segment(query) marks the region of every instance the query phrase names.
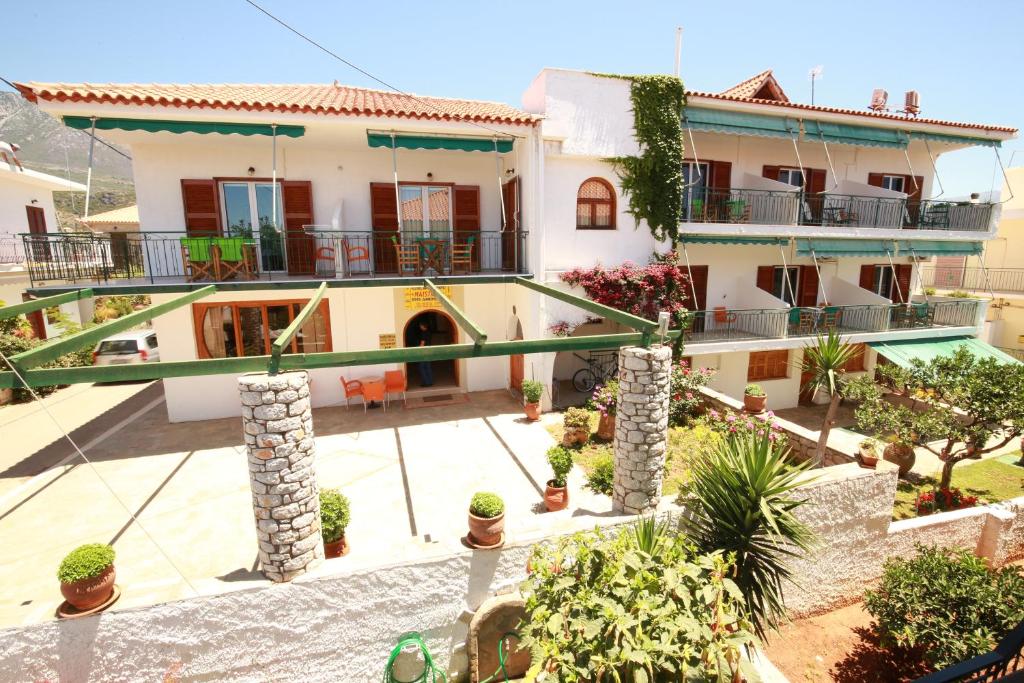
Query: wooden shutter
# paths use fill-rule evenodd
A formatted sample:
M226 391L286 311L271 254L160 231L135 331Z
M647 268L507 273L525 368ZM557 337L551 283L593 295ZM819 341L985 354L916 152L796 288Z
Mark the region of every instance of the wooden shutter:
M685 307L690 311L706 310L706 304L708 277L708 265L702 265L700 266L691 266L690 271L694 280L687 285L686 296L683 301Z
M779 177L779 172L782 167L775 165L764 165L762 173L763 177L771 180L778 181Z
M188 234L220 234L222 227L218 188L215 179L181 179L181 184L185 222L185 227Z
M717 190L727 190L731 189L731 162L721 161L711 161L709 164L709 171L710 179L709 188Z
M397 258L392 238L396 236L399 228L396 192L394 184L384 183L370 183L371 221L373 236L374 270L378 273L397 273Z
M825 197L819 193L824 191L826 187L826 181L827 175L825 171L821 169L805 169L805 190L807 204L810 209L812 221L817 224L821 222Z
M504 223L502 227L501 246L502 253L501 258L502 270L513 271L524 263L523 245L520 240L520 207L519 203L520 181L518 176L502 185L502 200L504 208ZM474 248L474 253L478 254L483 245L478 243Z
M806 192L813 194L823 192L826 187L826 183L827 175L825 170L819 169L804 169L807 176L806 185Z
M453 206L455 239L462 242L469 237L474 237L474 246L472 258L474 271L480 269L480 253L487 245L482 243L480 232L481 228L480 209L480 186L456 185L453 189Z
M871 264L862 265L860 271L859 286L867 290L873 290L874 284L875 265Z
M773 293L774 266L759 266L757 269L756 282L756 286L760 289L769 293Z
M884 174L880 173L869 173L868 176L867 184L872 186L879 187L879 188L883 187L883 182Z
M805 265L800 267L799 287L798 296L798 306L803 307L813 307L817 305L819 277L816 268L812 265Z
M281 188L286 246L288 261L288 273L295 275L313 275L315 259L315 238L306 232L304 226L314 224L312 193L312 186L310 181L281 181Z
M40 207L28 205L26 208L29 232L34 235L45 235L47 230L44 210Z
M899 292L893 292L893 295L899 297L899 303L905 303L909 300L910 293L912 270L912 265L908 264L898 264L896 267L896 280L899 286Z

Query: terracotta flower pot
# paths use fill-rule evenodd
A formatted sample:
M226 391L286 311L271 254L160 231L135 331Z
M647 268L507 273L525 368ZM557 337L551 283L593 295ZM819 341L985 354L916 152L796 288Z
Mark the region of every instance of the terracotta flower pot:
M566 429L563 435L562 442L564 446L571 446L575 444L585 444L589 439L590 434L588 428L573 428L571 429Z
M524 410L527 418L531 421L537 421L540 417L540 404L539 403L524 403Z
M612 414L602 414L599 419L597 434L598 438L608 441L612 440L614 437L615 423L615 416Z
M753 396L748 394L744 394L744 410L749 413L759 413L764 412L766 408L767 396Z
M912 446L899 443L891 443L884 448L883 459L888 462L895 464L899 467L899 476L903 477L911 470L916 461L916 455Z
M69 583L61 583L61 593L70 605L81 611L93 609L109 599L113 591L116 574L115 567L112 565L97 576Z
M873 449L869 449L861 448L859 451L859 462L862 468L873 468L877 465L878 459L877 452Z
M502 539L504 527L504 513L494 518L482 518L469 513L468 515L469 529L469 539L472 544L479 546L496 546Z
M344 535L336 541L328 543L325 541L324 546L325 556L327 559L341 557L348 554L350 548L347 542L347 539Z
M557 487L553 486L553 480L547 482L544 497L544 501L547 511L551 512L563 510L567 508L569 500L568 487Z

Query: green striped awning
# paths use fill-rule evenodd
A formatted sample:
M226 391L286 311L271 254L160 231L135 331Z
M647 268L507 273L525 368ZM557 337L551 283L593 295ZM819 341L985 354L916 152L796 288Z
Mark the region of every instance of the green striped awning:
M112 118L103 117L95 120L96 130L118 130L155 132L217 134L261 135L270 136L274 135L274 128L269 124L171 120ZM66 126L77 129L90 130L94 122L90 117L78 116L64 116L63 121ZM290 125L276 125L276 135L295 138L302 137L305 130L304 126Z
M798 121L792 119L758 114L692 107L685 107L683 114L683 126L696 130L751 136L793 138L799 131Z
M918 139L964 145L1000 147L1002 141L986 138L953 135L925 132L911 132L911 139Z
M815 257L863 256L868 257L882 257L895 253L895 244L890 240L840 239L796 239L797 256L812 256L812 250Z
M682 234L679 241L691 244L726 244L749 245L776 245L788 238L768 237L754 237L750 236L699 234Z
M803 123L806 139L818 139L830 143L893 148L902 149L907 147L909 140L907 133L896 130L827 122L805 120Z
M955 256L960 255L971 256L981 255L983 251L983 243L978 241L941 241L919 240L900 240L898 243L900 255L935 256Z
M977 338L960 336L928 339L891 340L887 341L867 342L869 346L893 362L905 368L911 367L911 360L916 358L926 363L938 356L952 356L959 347L966 347L971 354L980 359L991 357L1002 363L1019 363L1022 362Z
M408 149L475 151L507 153L513 151L513 140L509 138L490 138L466 136L434 136L426 135L394 134L383 132L373 132L367 131L367 135L369 147L377 147L392 148L394 138L394 147Z

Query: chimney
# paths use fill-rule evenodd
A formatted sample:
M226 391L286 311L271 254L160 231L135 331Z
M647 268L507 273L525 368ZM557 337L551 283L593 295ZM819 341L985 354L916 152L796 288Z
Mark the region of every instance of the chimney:
M905 103L904 108L906 113L915 116L917 116L920 110L920 102L919 93L913 89L905 92Z
M888 94L884 89L878 88L873 90L869 107L872 111L886 111Z

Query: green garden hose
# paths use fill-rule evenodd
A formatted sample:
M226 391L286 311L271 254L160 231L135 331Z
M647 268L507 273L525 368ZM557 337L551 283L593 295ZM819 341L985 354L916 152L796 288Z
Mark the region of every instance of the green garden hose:
M443 671L434 665L431 655L420 634L415 632L409 632L401 636L397 644L391 653L383 677L383 683L435 683L440 680L446 683L448 679ZM420 674L415 678L405 681L395 678L393 670L395 661L404 649L410 646L418 647L424 659L424 667Z
M519 634L513 631L504 634L498 643L498 647L499 669L495 671L492 675L487 678L479 680L479 683L490 683L496 680L500 672L505 683L509 682L508 674L505 666L506 662L506 654L504 650L506 641L510 636L520 640Z

